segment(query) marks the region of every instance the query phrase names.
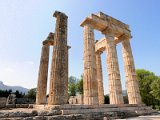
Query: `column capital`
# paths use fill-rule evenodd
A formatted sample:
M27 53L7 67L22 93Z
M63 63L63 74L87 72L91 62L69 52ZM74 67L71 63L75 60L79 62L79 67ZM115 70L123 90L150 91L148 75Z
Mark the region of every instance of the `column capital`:
M67 20L68 16L67 15L61 12L57 11L55 11L53 15L53 17L59 17L57 16L65 17Z
M133 37L131 35L127 35L123 34L117 38L119 39L117 40L123 40L121 41L125 40L129 40Z
M80 24L81 27L84 27L86 25L91 25L91 19L87 17L87 18L83 20Z
M54 46L54 41L52 40L45 40L41 43L44 45L46 45L51 46L49 45Z
M98 50L96 53L96 55L100 55L104 52L99 50Z
M43 41L42 44L45 45L52 45L53 47L54 43L54 33L50 32L47 38L45 38L47 39Z
M108 36L112 36L115 37L117 33L116 32L113 27L112 29L112 27L113 26L108 26L102 30L101 33Z

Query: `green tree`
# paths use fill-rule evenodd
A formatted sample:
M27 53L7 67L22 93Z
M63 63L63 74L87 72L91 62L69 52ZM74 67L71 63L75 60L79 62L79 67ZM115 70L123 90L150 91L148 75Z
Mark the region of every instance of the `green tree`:
M158 77L152 82L151 87L151 92L150 92L155 98L156 99L160 101L160 78Z
M13 93L15 94L17 98L23 98L25 94L26 93L19 92L19 90L15 90L17 91Z
M68 79L68 90L69 96L75 96L77 91L76 86L76 84L78 80L76 77L72 76L71 75Z
M8 97L12 92L11 88L10 90L0 90L0 97Z
M76 96L76 84L70 84L68 90L69 88L69 96Z
M25 97L30 98L35 100L36 98L36 88L31 88L33 89L30 89Z
M81 75L81 79L77 82L76 87L77 87L77 91L79 94L83 94L83 75Z
M154 73L147 70L141 69L137 69L139 70L136 70L137 77L139 82L140 92L143 103L144 103L148 106L152 105L153 107L154 108L157 103L157 101L155 97L155 95L157 95L156 91L158 90L154 89L158 87L157 84L155 87L155 83L156 85L157 83L156 79L158 78Z

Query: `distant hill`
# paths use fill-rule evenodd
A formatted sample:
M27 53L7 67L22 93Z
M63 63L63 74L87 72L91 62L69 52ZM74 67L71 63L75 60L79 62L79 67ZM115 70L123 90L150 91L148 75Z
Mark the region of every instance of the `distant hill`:
M12 89L13 93L14 92L17 90L19 90L19 92L27 93L29 90L29 89L19 86L12 86L4 85L4 84L1 80L0 83L0 90L4 90L8 89L6 90Z

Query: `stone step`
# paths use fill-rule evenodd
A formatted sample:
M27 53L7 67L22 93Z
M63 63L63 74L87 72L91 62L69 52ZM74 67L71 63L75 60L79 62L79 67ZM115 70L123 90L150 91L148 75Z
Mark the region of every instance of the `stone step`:
M24 108L8 109L0 110L0 120L70 120L74 119L81 120L87 120L85 119L92 120L103 120L104 117L115 119L120 118L125 118L137 116L142 115L150 114L156 112L157 114L157 111L151 109L151 107L142 106L138 106L130 105L126 107L122 105L119 106L115 105L91 105L58 105L50 106L46 109L45 110L44 107L48 107L44 105L43 108L43 109L32 109ZM37 107L42 107L42 105L41 105Z
M4 118L0 118L0 120L103 120L104 117L102 116L105 116L105 118L113 118L112 119L116 117L109 117L105 115L101 116L103 115L94 114L90 114L84 115L85 114L81 115L79 114L75 114L73 115L62 115L48 116L41 116L27 117L16 117L12 118L14 117L10 118L12 117ZM106 119L108 120L110 119Z
M86 109L101 108L129 108L132 107L130 108L135 107L137 108L138 107L142 108L143 106L144 108L147 107L143 104L138 105L132 104L122 104L116 105L108 104L94 105L87 105L73 104L75 105L71 104L65 104L63 105L33 105L33 108L38 109L40 109L45 110L43 109L49 110L64 109Z
M5 118L9 117L7 118L21 117L27 117L42 116L48 116L61 115L62 114L60 110L49 110L51 111L43 110L34 110L26 111L28 110L23 111L17 110L19 111L0 111L0 118Z

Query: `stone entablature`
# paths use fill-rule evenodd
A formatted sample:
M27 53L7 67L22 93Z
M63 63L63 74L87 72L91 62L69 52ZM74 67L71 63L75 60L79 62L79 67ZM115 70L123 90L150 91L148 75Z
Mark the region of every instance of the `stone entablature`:
M54 33L50 32L47 38L46 37L46 41L45 39L42 44L45 45L54 46Z
M114 37L120 38L118 37L124 36L128 38L131 38L130 30L128 25L110 16L104 14L104 13L101 12L97 14L92 14L85 19L80 25L83 27L85 24L89 24L93 26L93 28L103 33L113 33L114 35ZM117 42L116 40L117 43L121 41L120 40L119 38Z
M106 50L106 38L102 38L102 39L96 41L95 44L95 52L97 53L98 52L102 52Z

